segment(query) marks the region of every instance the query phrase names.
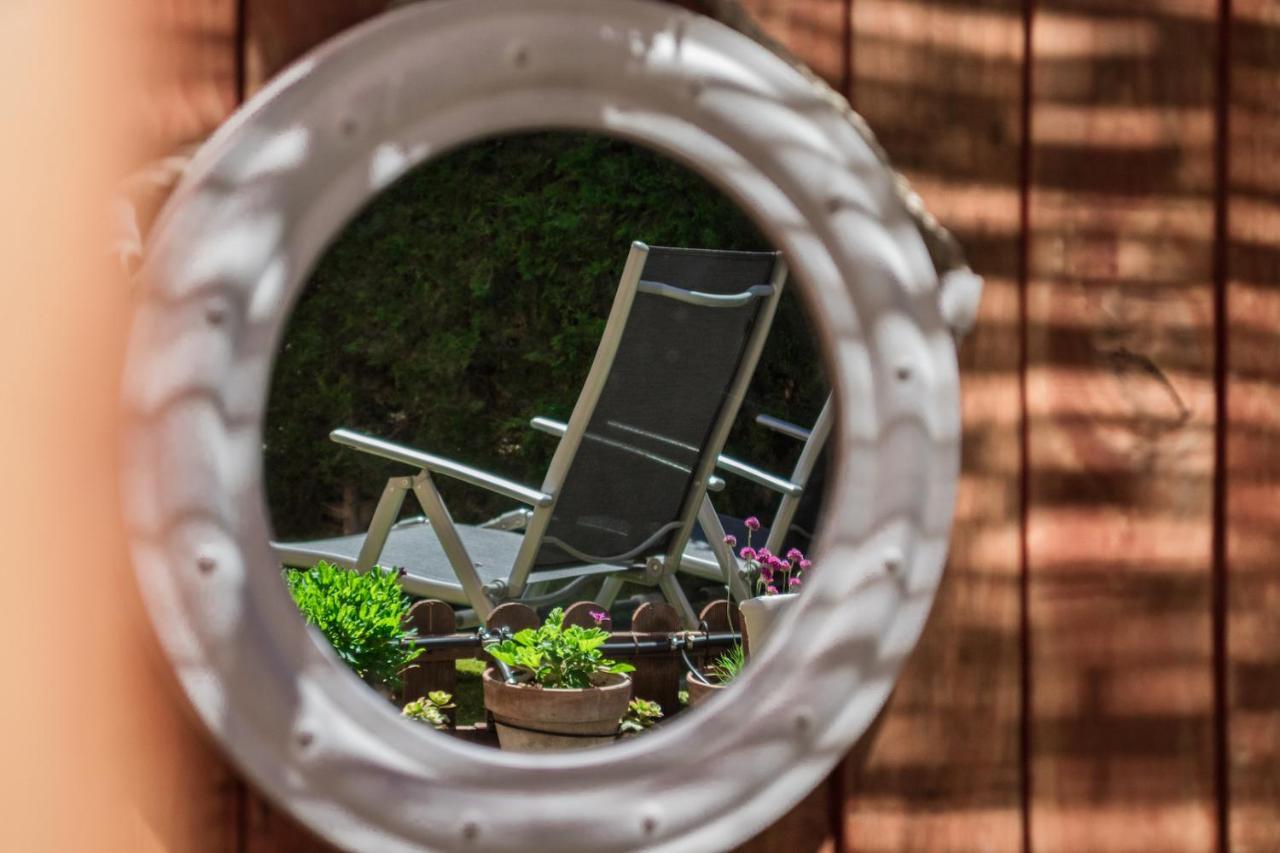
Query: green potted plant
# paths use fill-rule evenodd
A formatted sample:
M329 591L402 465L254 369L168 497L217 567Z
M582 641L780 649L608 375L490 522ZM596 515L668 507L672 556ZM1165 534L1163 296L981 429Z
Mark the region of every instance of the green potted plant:
M690 705L697 705L715 693L725 688L741 671L746 664L743 645L735 643L731 648L724 652L710 665L698 672L691 672L686 681Z
M284 573L289 591L306 621L320 630L343 662L368 684L389 697L401 688L401 674L424 650L413 645L417 630L405 627L404 620L412 603L402 590L397 572L376 567L365 573L354 572L321 560L307 570L289 570Z
M500 745L504 749L520 751L553 751L581 749L614 741L631 699L630 665L605 659L601 650L610 634L598 627L563 626L564 611L556 607L539 628L521 630L511 638L487 646L488 654L508 668L513 678L508 682L497 668L490 667L483 673L483 688L486 707L494 718Z
M784 613L793 605L803 584L805 575L811 568L812 562L797 548L790 548L785 556L773 555L768 548L755 549L751 545L751 535L762 528L758 518L754 516L745 519L748 541L738 554L745 562L745 571L756 594L739 605L746 634L753 653L757 653L766 646L776 624ZM737 543L733 536L726 536L725 541L733 548Z

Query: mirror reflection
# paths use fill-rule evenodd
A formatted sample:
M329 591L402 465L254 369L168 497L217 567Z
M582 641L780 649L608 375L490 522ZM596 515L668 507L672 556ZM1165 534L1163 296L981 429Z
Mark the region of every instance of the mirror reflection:
M292 315L276 364L264 436L265 474L282 573L301 614L357 675L416 724L505 749L544 751L601 746L663 725L732 683L816 570L808 555L822 506L827 439L834 413L810 326L788 282L785 260L736 206L695 173L655 153L622 141L574 132L485 140L423 164L380 195L346 227L318 263Z

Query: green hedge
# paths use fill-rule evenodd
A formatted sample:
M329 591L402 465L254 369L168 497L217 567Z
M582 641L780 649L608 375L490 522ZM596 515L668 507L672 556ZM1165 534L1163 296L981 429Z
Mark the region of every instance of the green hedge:
M737 207L699 177L668 159L621 141L581 134L557 133L489 140L431 161L400 180L357 216L322 258L294 312L276 365L265 432L265 462L270 503L279 536L302 537L336 532L344 493L356 495L366 516L388 476L403 469L330 443L326 434L338 425L363 430L538 485L555 441L528 428L534 415L567 418L591 362L629 245L635 239L652 244L727 249L763 249L769 245ZM757 410L811 421L826 392L807 323L791 293L784 300L730 448L748 458L783 471L793 463L796 447L747 423ZM441 483L456 519L475 522L511 507L502 499L457 483ZM759 508L768 496L736 487L724 505L743 513Z

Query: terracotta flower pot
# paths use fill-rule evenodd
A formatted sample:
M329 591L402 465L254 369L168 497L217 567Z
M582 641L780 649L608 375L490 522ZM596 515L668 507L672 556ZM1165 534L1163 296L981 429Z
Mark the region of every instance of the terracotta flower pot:
M705 684L690 676L686 680L689 702L689 706L695 706L717 693L726 689L730 685L716 683L713 677L704 673L704 677L713 683Z
M739 606L748 640L750 652L755 655L762 651L769 642L775 625L798 598L798 594L789 593L778 595L756 597L742 602Z
M533 752L577 750L606 744L616 740L620 724L631 698L631 680L624 674L600 673L598 686L582 689L545 688L525 683L506 684L493 667L483 673L483 687L485 706L494 716L500 747L507 750Z

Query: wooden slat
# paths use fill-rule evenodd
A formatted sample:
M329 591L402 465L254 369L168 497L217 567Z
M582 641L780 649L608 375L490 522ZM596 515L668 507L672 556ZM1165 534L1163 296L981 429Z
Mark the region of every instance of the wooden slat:
M146 617L140 607L131 611L131 621L138 632L133 651L138 665L132 684L119 683L114 686L124 696L148 698L132 703L128 724L127 742L145 746L147 789L134 806L145 837L160 850L187 851L194 853L230 853L239 843L239 817L243 799L243 788L237 774L190 712L168 665L150 637L144 635Z
M1233 851L1280 851L1280 485L1280 15L1280 5L1273 0L1234 0L1230 37L1230 172L1227 312L1226 537L1228 576L1228 671L1230 816L1229 827Z
M880 724L849 766L846 844L857 851L1013 851L1021 848L1020 655L1020 498L1018 441L1020 425L1019 264L1020 168L1024 29L1019 0L998 0L976 5L937 0L857 0L853 5L853 99L899 168L909 176L933 212L958 235L987 284L977 328L961 350L964 435L962 469L949 565L925 634L905 668Z
M197 142L213 131L234 109L237 103L237 0L156 0L146 4L148 49L141 54L145 57L146 93L133 106L140 111L141 155L148 160L168 153L177 147Z
M736 606L730 611L727 599L718 599L706 605L699 612L699 625L705 625L708 633L733 632L741 632L744 623L739 610ZM714 663L726 650L722 648L696 651L689 655L691 663L701 670Z
M827 780L807 796L788 813L751 841L737 849L736 853L838 853L831 827L831 780Z
M739 4L750 13L771 37L777 40L799 57L836 89L843 91L847 69L847 47L846 40L849 0L739 0ZM706 0L705 9L715 9L713 0Z
M678 706L677 699L679 679L684 667L681 660L672 655L637 656L632 662L636 669L631 675L633 684L633 697L657 702L666 714L674 713ZM632 619L632 635L638 640L664 639L682 627L680 616L673 606L665 602L645 602L637 608Z
M264 83L290 63L323 41L356 24L385 10L389 0L245 0L246 8L245 33L245 83L249 95L257 91Z
M402 699L405 703L426 697L431 691L444 691L454 695L457 691L457 677L456 660L451 656L432 657L422 654L403 675ZM419 637L444 636L452 635L456 628L456 618L452 607L439 600L422 600L413 605L406 619L407 624L415 628ZM451 726L457 721L451 719Z
M1027 403L1029 464L1027 529L1031 771L1030 842L1036 851L1205 851L1215 845L1212 531L1215 409L1213 320L1214 150L1216 0L1047 0L1036 4L1033 38Z
M338 853L338 849L319 838L285 812L272 805L263 797L246 785L241 819L245 833L242 845L237 848L236 853Z
M598 627L606 631L612 631L612 620L606 609L589 601L581 601L568 606L565 610L563 623L566 627L575 626L586 628ZM601 615L599 623L592 614Z
M143 235L178 177L178 170L155 159L191 146L207 136L234 110L237 100L236 0L157 0L136 6L143 41L136 49L139 65L138 92L119 95L119 109L126 109L134 140L130 168L147 165L117 189L132 203ZM147 784L134 806L139 832L134 849L181 850L197 853L227 853L239 847L242 786L233 770L192 714L160 650L156 647L139 602L123 607L135 634L131 637L132 681L118 680L113 689L132 699L124 740L146 755ZM133 582L123 575L114 581L118 589L133 589ZM81 492L83 498L100 507L105 499ZM123 284L112 283L100 292L127 291ZM93 548L105 562L109 550L94 544ZM121 542L120 565L128 566ZM77 536L80 548L90 547Z

